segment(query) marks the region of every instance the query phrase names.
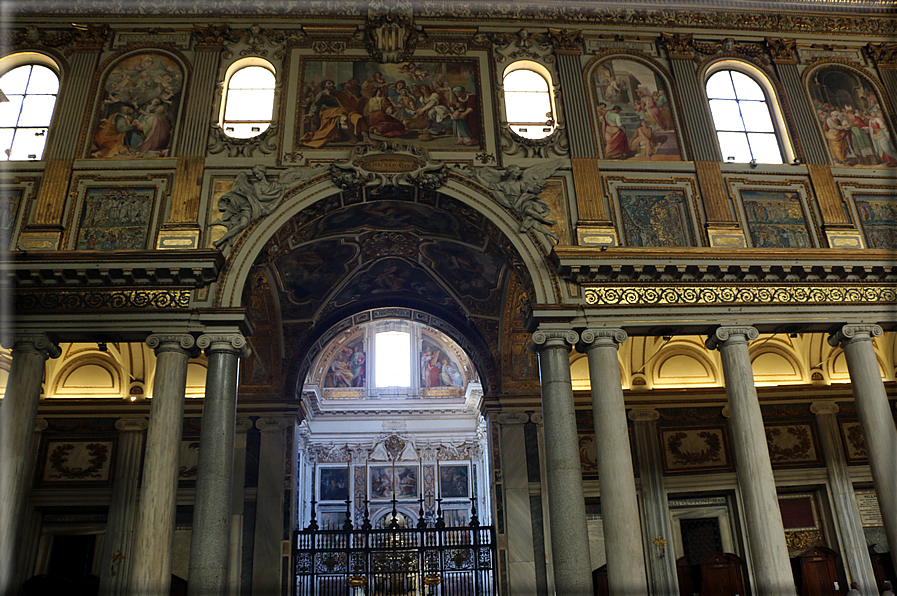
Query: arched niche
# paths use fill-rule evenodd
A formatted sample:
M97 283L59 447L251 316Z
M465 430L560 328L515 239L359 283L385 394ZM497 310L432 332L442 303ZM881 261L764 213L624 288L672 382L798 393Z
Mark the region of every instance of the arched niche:
M751 360L754 379L756 385L774 385L790 383L800 383L805 381L804 367L796 355L778 346L764 346L751 354Z
M56 380L48 394L49 397L62 398L69 397L73 398L96 397L122 397L121 373L115 363L111 359L95 355L86 355L71 360L65 364L56 377Z
M667 348L657 359L655 363L649 363L651 383L654 388L667 387L677 387L719 385L719 380L715 364L706 353L697 350L690 347L673 345Z

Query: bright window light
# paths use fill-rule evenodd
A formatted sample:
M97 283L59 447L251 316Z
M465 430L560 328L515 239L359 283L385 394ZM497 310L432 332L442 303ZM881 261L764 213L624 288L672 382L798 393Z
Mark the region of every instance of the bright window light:
M762 88L754 79L740 72L732 70L722 70L709 77L705 87L722 155L723 161L737 163L746 163L755 160L759 163L778 164L784 163L781 150L772 120L772 116Z
M48 129L54 110L59 83L56 73L48 67L37 64L28 64L11 69L0 78L0 89L8 101L0 102L0 161L13 160L41 160L46 141Z
M549 136L554 130L555 125L548 84L545 78L535 71L526 69L518 69L507 74L503 79L506 116L507 121L511 129L517 134L525 138L540 139Z
M376 356L375 373L376 384L377 388L388 387L410 387L411 343L410 334L406 332L391 331L376 333L375 338L375 352Z
M226 135L235 138L251 138L259 135L268 129L272 119L275 93L275 77L272 72L262 66L247 66L234 73L229 80L222 127Z

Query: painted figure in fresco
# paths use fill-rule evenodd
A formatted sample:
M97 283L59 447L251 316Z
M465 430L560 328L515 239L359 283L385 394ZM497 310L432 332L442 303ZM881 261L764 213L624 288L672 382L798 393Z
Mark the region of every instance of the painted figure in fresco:
M847 165L848 158L847 154L848 150L848 132L851 126L846 121L842 120L840 111L832 110L828 115L824 124L824 132L830 151L835 162L839 165Z
M629 144L620 114L622 110L619 106L615 106L604 114L605 125L604 132L605 158L610 159L621 159L629 156Z
M318 94L305 117L305 122L309 131L304 134L300 140L302 144L315 148L321 148L334 141L346 141L350 143L357 143L361 137L367 142L368 124L360 110L360 99L349 93L338 91L333 80L326 80L321 83L321 90Z
M386 137L401 137L409 133L404 124L392 115L397 110L386 94L386 87L378 86L372 90L372 95L365 104L364 115L368 122L369 132Z
M145 156L149 154L156 155L160 154L168 144L172 127L169 112L169 106L156 96L145 109L140 111L140 116L138 117L139 127L143 133L143 141L137 146L137 151L140 156Z
M406 467L407 468L402 468L398 471L397 494L401 497L417 496L417 472L414 468Z
M366 360L365 353L361 350L361 346L355 346L352 354L350 357L351 370L353 377L353 386L360 387L364 385L365 379L365 362Z
M330 368L332 386L337 387L353 387L354 376L352 372L352 366L349 360L351 351L341 350L337 356L331 363Z
M425 129L425 135L420 138L427 140L433 136L448 134L452 129L451 109L442 100L441 96L428 85L421 85L421 94L420 105L414 115L427 118L428 124Z
M440 369L438 356L440 352L436 351L426 363L425 368L425 378L424 383L426 387L435 387L439 386L439 381Z
M119 104L101 123L99 128L94 137L94 145L96 149L93 154L94 157L114 157L120 154L129 154L133 130L137 128L138 122L134 116L134 108L128 104Z
M649 157L654 154L660 143L654 135L653 131L646 120L642 120L635 134L629 144L629 148L635 155Z
M456 144L469 145L475 145L475 135L473 131L476 124L475 109L476 111L476 97L459 86L455 86L452 90L454 109L451 116L453 132Z
M371 472L371 498L387 498L393 495L392 481L388 470L374 468Z
M420 365L420 371L422 384L426 387L431 386L428 384L429 374L429 366L434 356L429 346L428 345L421 354Z
M897 165L897 150L895 150L890 133L883 118L880 110L876 109L871 111L871 117L869 121L870 132L876 152L881 158L884 163L891 165Z
M866 131L868 128L868 123L863 119L859 110L855 110L849 105L845 107L845 120L850 126L850 130L849 143L852 151L860 163L870 165L880 163L874 154L872 140L870 136Z
M456 365L447 359L444 359L442 367L441 378L442 384L448 386L461 387L463 384L463 379L461 374Z

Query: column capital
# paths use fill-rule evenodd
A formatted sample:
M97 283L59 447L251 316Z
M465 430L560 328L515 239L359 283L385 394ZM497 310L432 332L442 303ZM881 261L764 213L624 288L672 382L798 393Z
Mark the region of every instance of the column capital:
M822 415L832 415L836 414L840 411L840 407L833 401L819 401L817 402L813 402L810 406L810 411L817 416Z
M48 428L48 424L47 420L43 417L38 417L35 422L35 426L34 431L35 433L39 433Z
M256 420L255 425L257 429L263 432L280 432L290 427L295 424L295 420L292 418L278 417L261 417Z
M152 334L146 340L146 344L158 354L162 352L172 351L185 353L191 356L195 353L195 340L193 336L189 334Z
M798 62L795 56L796 46L796 40L792 38L765 38L765 42L768 50L774 62L778 64L797 64Z
M529 422L530 418L528 413L517 411L512 411L510 412L503 412L498 414L497 418L497 422L502 425L523 424Z
M253 422L250 418L242 417L237 417L235 424L235 433L245 433L249 431L253 426Z
M760 337L757 329L751 326L721 326L712 333L705 342L705 346L709 349L714 350L718 349L723 345L729 345L739 343L747 343Z
M115 423L115 428L122 432L139 432L147 429L149 425L149 421L144 417L124 417L119 419Z
M586 349L601 346L612 346L617 350L619 345L628 339L628 335L624 330L617 328L590 328L585 330L580 334L581 344Z
M659 419L660 415L656 408L652 407L635 407L628 412L628 418L635 422L652 422Z
M19 351L24 352L42 352L45 358L56 358L61 355L61 351L57 343L50 339L45 333L40 332L38 333L16 333L2 339L2 344L6 347L10 347L13 352Z
M236 333L212 333L201 335L196 341L196 345L207 353L220 351L234 353L243 358L247 358L251 355L251 350L248 346L245 338L242 334Z
M848 324L833 332L828 339L828 343L833 347L837 347L843 343L858 341L870 341L876 337L880 337L883 333L882 328L876 324Z
M569 351L579 340L579 334L572 330L544 330L540 329L533 333L528 349L533 353L537 353L546 348L553 347L563 347Z

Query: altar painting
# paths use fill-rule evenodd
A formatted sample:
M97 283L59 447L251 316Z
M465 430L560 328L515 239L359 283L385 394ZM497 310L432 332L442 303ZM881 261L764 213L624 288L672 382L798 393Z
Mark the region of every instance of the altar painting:
M86 189L81 207L81 213L75 250L103 250L146 249L148 232L152 216L156 189L152 187L138 187L116 188L95 187Z
M420 364L421 386L426 388L435 387L464 387L464 379L461 368L455 360L449 356L441 346L435 342L425 338L422 342L422 349L420 353Z
M856 194L853 197L860 224L862 228L867 248L874 249L897 249L897 196L890 195Z
M477 61L436 62L426 61L391 64L363 61L339 60L303 60L298 107L296 147L316 149L354 146L380 141L401 141L408 144L425 146L431 150L481 150L483 146L478 66Z
M740 195L753 246L763 248L811 248L813 244L808 230L799 193L782 190L741 190Z
M363 336L349 342L336 353L328 366L324 386L327 387L364 387L367 368Z
M439 494L442 499L464 498L469 498L469 467L465 464L461 465L440 465L439 470Z
M348 480L349 470L344 466L340 467L323 467L319 468L319 501L345 501L348 497Z
M394 498L401 500L416 499L420 497L419 466L395 465L397 466L371 466L370 471L370 500L388 500Z
M678 161L681 153L677 137L677 129L666 84L661 76L648 66L632 60L609 60L596 67L593 79L599 142L604 159L622 159L638 161Z
M621 216L624 242L626 246L654 247L681 247L694 245L687 197L684 190L657 189L618 189L617 195Z
M91 129L91 145L87 157L108 159L113 158L170 157L174 130L177 118L183 83L182 69L171 57L158 53L144 53L126 58L116 64L106 77L95 122Z

